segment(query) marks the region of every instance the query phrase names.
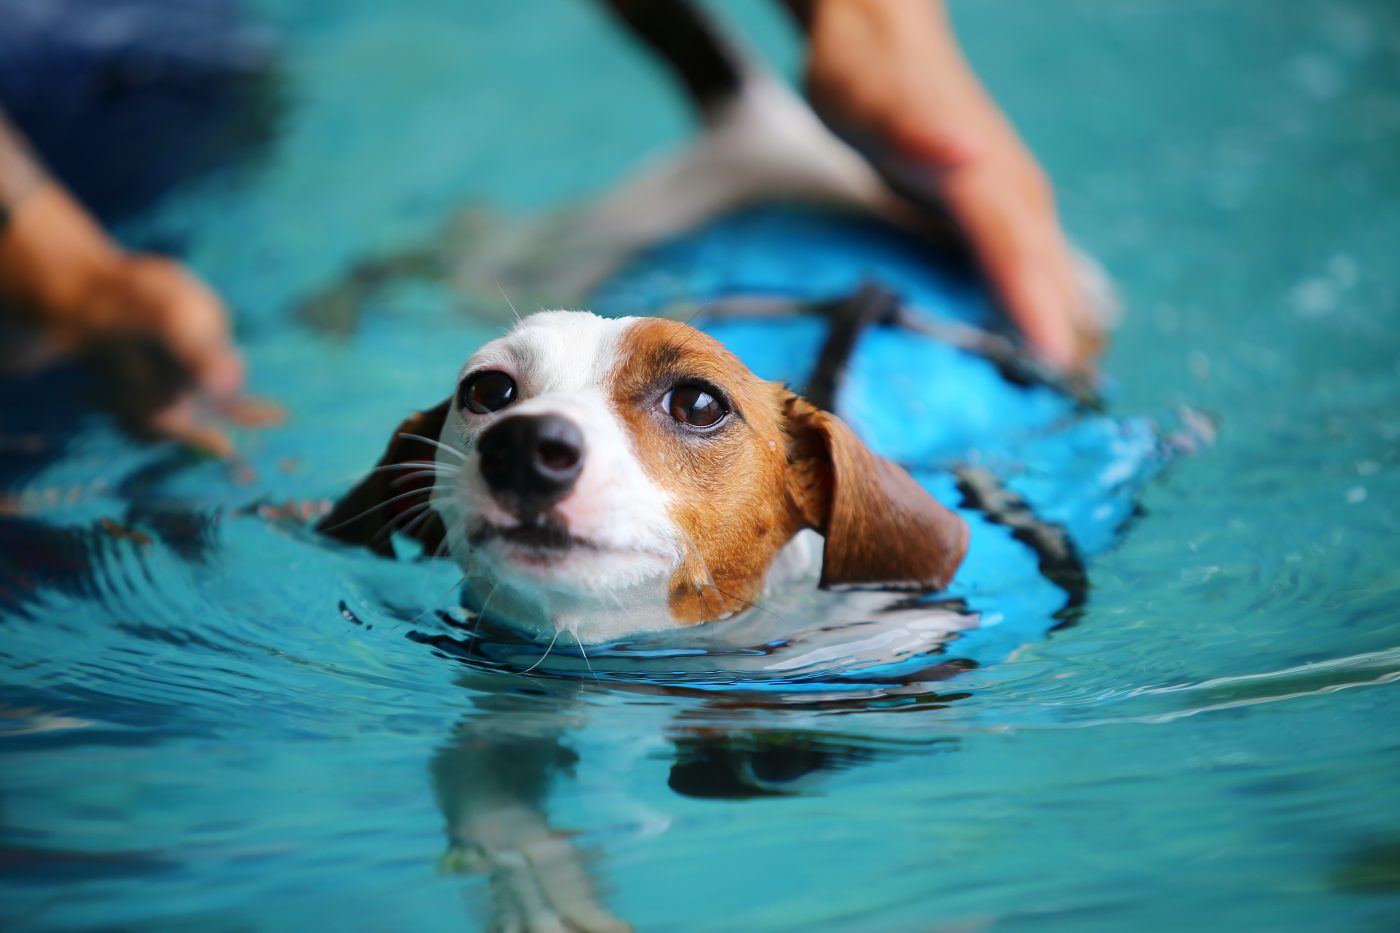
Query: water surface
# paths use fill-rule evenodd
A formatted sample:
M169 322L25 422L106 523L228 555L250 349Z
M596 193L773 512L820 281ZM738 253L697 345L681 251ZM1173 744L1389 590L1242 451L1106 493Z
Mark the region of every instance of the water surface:
M0 917L4 928L481 929L513 894L508 875L440 870L449 815L488 799L494 785L556 775L543 797L549 825L576 847L605 909L644 930L1211 929L1390 929L1400 925L1400 546L1400 271L1400 15L1380 0L961 3L953 10L971 57L1055 176L1069 229L1117 276L1129 310L1107 359L1113 412L1171 420L1184 405L1216 425L1215 444L1175 462L1141 491L1139 517L1090 563L1092 595L1071 627L1018 633L975 665L928 670L918 691L759 700L704 689L638 689L605 676L522 677L455 657L462 620L426 611L452 602L451 568L379 561L326 546L255 507L343 490L407 410L436 401L467 352L494 334L504 312L493 283L396 283L363 296L347 331L332 333L298 310L362 259L419 246L466 206L468 244L490 245L492 222L580 200L624 175L642 152L684 140L688 118L663 81L587 4L557 0L469 6L450 0L310 7L264 0L252 12L275 46L282 113L274 141L185 186L122 228L130 240L176 248L229 298L259 391L288 405L289 424L242 439L244 458L231 467L128 444L97 418L85 420L56 459L36 453L17 405L4 418L13 465L0 532ZM797 54L773 10L739 2L723 6L787 69Z

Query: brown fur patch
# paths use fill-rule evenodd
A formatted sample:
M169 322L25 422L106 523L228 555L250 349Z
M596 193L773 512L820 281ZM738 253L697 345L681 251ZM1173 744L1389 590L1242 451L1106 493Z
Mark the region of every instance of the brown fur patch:
M669 582L669 608L677 623L691 624L715 619L754 605L775 556L800 529L813 528L825 536L821 587L861 586L900 589L935 589L948 583L967 547L967 528L960 518L939 504L905 470L869 451L844 423L776 384L760 380L723 346L698 330L673 321L644 318L624 331L606 387L612 404L628 428L638 460L654 482L670 493L669 513L684 534L687 554ZM392 470L370 472L316 527L323 533L391 555L390 534L431 491L433 476ZM713 431L688 431L660 407L665 394L685 381L711 385L728 401L732 413ZM435 460L432 443L407 436L438 437L450 410L449 400L409 417L395 433L378 465L385 467ZM445 536L441 520L429 512L405 528L435 554Z
M904 469L868 450L842 421L774 383L761 381L721 344L701 332L674 321L648 319L633 325L623 336L610 382L611 399L630 431L639 459L652 480L672 494L671 515L688 538L688 554L669 584L669 604L673 617L683 625L711 620L753 605L776 554L800 529L814 528L826 537L820 586L931 590L948 584L968 546L966 523L931 497ZM710 434L688 432L660 408L666 391L687 380L711 384L727 397L733 410L724 425Z
M822 588L861 587L907 590L931 590L946 587L965 555L969 530L962 519L939 503L900 466L871 452L839 418L792 394L785 403L785 425L791 439L790 494L809 525L820 530L826 540L820 584Z
M787 445L783 409L786 392L780 385L760 380L721 344L699 331L671 320L643 319L624 333L609 388L613 404L629 429L638 456L649 477L672 495L671 515L689 539L686 558L669 583L669 604L673 617L682 624L702 622L747 608L758 597L766 571L777 553L806 522L787 494ZM673 386L693 379L721 389L733 408L724 425L711 434L687 433L661 407L661 399Z

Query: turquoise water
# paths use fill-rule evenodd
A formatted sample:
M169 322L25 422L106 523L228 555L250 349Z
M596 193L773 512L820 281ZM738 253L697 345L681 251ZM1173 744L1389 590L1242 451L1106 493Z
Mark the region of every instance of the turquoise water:
M1113 415L1176 424L1183 405L1215 425L1215 441L1142 485L1137 519L1090 558L1091 598L1070 627L1027 624L985 641L977 669L932 669L909 695L869 690L807 702L697 690L652 691L600 673L526 678L459 661L460 627L426 610L452 602L451 568L379 561L326 546L294 525L257 515L256 504L328 496L348 486L404 412L442 397L460 361L508 316L494 281L396 282L357 297L351 322L334 329L304 307L360 260L443 241L484 252L524 214L579 201L625 175L640 153L685 139L688 119L667 88L586 4L561 0L477 6L447 0L296 10L264 1L256 13L279 43L285 114L274 145L185 188L122 230L131 240L172 244L228 297L253 367L254 388L289 407L289 424L241 438L243 459L230 466L128 444L92 418L59 456L6 491L0 557L0 927L15 928L487 929L532 896L520 869L475 870L462 851L442 864L449 823L540 792L548 826L502 818L512 837L565 839L539 873L643 930L1320 929L1400 927L1400 544L1400 271L1400 13L1382 1L977 3L954 7L969 54L1056 177L1068 227L1117 277L1129 310L1107 359ZM787 68L796 57L779 17L757 3L724 6ZM1009 584L986 602L1049 597Z

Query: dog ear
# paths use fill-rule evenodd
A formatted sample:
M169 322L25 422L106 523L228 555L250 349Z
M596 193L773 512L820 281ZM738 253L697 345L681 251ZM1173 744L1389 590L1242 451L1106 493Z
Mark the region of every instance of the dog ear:
M405 531L421 543L427 554L435 553L447 534L440 518L430 507L425 518L404 520L405 512L427 501L436 477L427 468L415 469L407 465L420 461L435 461L436 447L418 438L436 439L441 435L450 407L450 400L444 400L440 405L413 414L398 426L374 470L335 505L316 527L319 532L352 544L363 545L384 556L394 556L390 538L394 530ZM403 469L382 469L399 464Z
M930 590L945 587L959 566L967 549L968 527L960 517L936 501L903 468L871 452L840 419L793 394L784 400L788 434L788 495L804 523L825 535L821 588L869 587Z

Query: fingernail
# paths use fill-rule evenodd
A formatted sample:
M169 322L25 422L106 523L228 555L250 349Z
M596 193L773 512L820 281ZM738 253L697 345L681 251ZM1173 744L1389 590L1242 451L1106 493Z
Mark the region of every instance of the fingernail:
M202 388L211 395L217 398L232 397L242 389L245 377L245 366L240 356L236 351L226 350L204 366L199 378Z
M1073 333L1062 325L1049 327L1038 336L1035 349L1044 361L1059 370L1067 370L1074 367L1076 360L1076 343Z
M1073 327L1065 315L1063 303L1052 279L1037 271L1024 271L1015 282L1020 286L1009 293L1021 311L1015 315L1030 348L1042 361L1058 370L1065 371L1075 366L1076 344Z

